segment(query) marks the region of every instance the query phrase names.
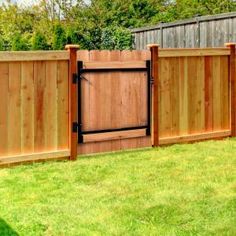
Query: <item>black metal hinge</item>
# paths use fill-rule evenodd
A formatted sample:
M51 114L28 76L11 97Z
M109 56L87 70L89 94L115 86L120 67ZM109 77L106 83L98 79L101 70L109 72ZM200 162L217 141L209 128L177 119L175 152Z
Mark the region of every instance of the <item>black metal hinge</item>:
M73 84L77 84L79 79L79 78L78 74L74 73L73 76L73 82L72 80Z
M72 131L73 133L77 133L78 131L78 123L77 122L73 122L72 127Z
M154 79L151 75L150 80L150 84L153 85L154 83Z

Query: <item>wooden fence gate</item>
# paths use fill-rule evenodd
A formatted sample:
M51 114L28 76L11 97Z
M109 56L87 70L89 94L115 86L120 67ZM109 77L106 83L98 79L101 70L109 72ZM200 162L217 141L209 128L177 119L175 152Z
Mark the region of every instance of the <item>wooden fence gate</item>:
M78 51L77 55L78 63L78 122L74 124L74 128L78 133L78 153L88 153L110 151L131 148L143 147L151 145L150 137L151 133L151 108L150 104L151 98L150 52L146 51L107 51Z

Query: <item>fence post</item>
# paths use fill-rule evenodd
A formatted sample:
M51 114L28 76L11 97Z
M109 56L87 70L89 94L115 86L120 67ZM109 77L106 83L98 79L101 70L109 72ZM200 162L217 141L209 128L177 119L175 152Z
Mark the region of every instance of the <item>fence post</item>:
M236 63L235 56L235 47L236 43L228 43L224 44L229 48L230 48L229 71L229 80L230 84L231 104L231 136L234 137L236 136L236 76L235 61Z
M77 122L77 102L78 104L77 97L77 83L74 83L73 78L74 80L74 75L77 74L77 51L80 47L77 45L66 45L66 50L68 50L70 55L69 62L69 140L70 156L70 160L76 160L77 156L77 147L78 141L77 143L78 137L77 132L75 132L74 128L74 124L78 123Z
M150 49L151 53L151 74L153 83L152 86L152 130L151 134L152 138L152 143L153 147L155 147L159 146L159 121L158 98L158 53L159 45L157 44L149 44L148 47Z

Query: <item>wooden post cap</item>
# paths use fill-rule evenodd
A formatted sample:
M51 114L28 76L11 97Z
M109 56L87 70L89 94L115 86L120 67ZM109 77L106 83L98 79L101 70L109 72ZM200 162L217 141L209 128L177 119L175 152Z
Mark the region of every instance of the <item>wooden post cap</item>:
M236 44L236 43L230 42L226 43L225 44L226 47L235 46Z
M161 45L157 44L149 44L148 43L147 48L150 49L154 47L159 47Z
M67 50L72 49L77 49L77 50L81 47L78 45L69 44L65 46L66 51Z

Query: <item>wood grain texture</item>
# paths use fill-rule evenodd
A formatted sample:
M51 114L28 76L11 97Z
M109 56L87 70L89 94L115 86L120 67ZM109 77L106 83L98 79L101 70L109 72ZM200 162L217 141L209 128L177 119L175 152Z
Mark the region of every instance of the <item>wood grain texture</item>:
M9 101L8 96L9 84L8 86L9 76L9 64L7 63L2 63L1 61L0 66L0 93L3 99L2 101L3 101L0 106L0 155L7 155L8 151L8 107Z
M161 138L166 138L174 136L188 135L192 134L212 132L229 129L229 109L230 105L229 100L229 84L228 80L229 66L228 56L202 56L196 57L189 56L185 57L168 57L159 59L159 81L160 85L159 92L160 108L159 106L160 118L159 116L160 125L159 129Z
M173 49L160 49L159 55L161 56L159 57L187 57L185 56L190 57L209 56L219 56L230 55L230 50L226 48L206 48L200 49L196 48L190 49L192 48L181 49L177 49L171 48Z
M45 109L46 99L45 89L46 87L46 62L34 62L34 91L34 142L35 152L40 152L44 150L45 148L45 140L46 124L45 115L46 107Z
M213 58L208 56L206 57L205 58L205 129L207 132L213 130Z
M1 156L0 159L0 168L8 166L7 167L19 164L30 163L35 162L39 162L53 160L61 160L68 159L69 155L70 157L70 152L67 150L62 150L60 151L42 152L39 153L27 154L11 156Z
M229 130L220 130L222 131L218 131L203 133L186 135L169 137L163 138L160 139L160 145L167 145L181 143L189 143L193 142L206 140L213 139L220 139L228 137L231 135L231 131Z
M112 132L106 133L92 134L84 135L84 142L86 143L93 142L97 142L115 140L126 139L143 137L146 136L146 129L140 129L140 130L122 131Z
M21 63L19 62L10 62L9 65L9 79L8 110L8 153L11 155L18 154L16 153L21 153Z
M25 61L41 61L60 60L69 60L69 53L65 51L26 51L24 52L0 52L0 61L3 62L12 62L16 61L20 62Z
M147 124L147 74L144 72L137 72L122 72L100 73L86 73L82 76L86 79L81 80L82 86L82 127L84 131L104 129L120 128L134 126L142 126ZM118 66L122 68L133 67L146 67L146 60L150 59L150 53L141 51L130 51L126 50L122 51L112 51L105 50L101 51L78 51L77 56L78 60L82 60L86 68L101 68L108 67L112 68ZM137 148L141 146L150 146L150 138L142 137L132 137L128 138L121 136L112 135L111 140L101 140L100 136L93 135L93 143L92 141L85 138L90 143L78 144L78 153L84 154L119 150L130 148ZM102 134L101 136L107 136L106 134ZM96 142L94 138L98 138Z
M58 149L57 148L57 131L58 127L57 118L57 109L58 111L57 102L57 79L58 75L57 66L57 62L55 61L50 61L46 63L46 78L45 97L45 104L43 112L44 112L45 118L44 116L45 124L45 133L44 131L45 146L46 150L50 151Z
M230 89L231 109L231 126L232 136L235 137L236 135L236 96L236 55L235 50L236 46L235 43L230 43L225 45L228 47L229 47L230 51L229 64L229 77Z
M35 155L40 158L40 153L45 156L44 153L54 153L60 150L69 150L68 109L68 61L55 61L51 60L47 61L26 61L0 62L0 91L4 99L0 107L0 158L4 157L4 164L18 162L30 161L30 157L34 160Z
M21 122L21 128L22 126L21 135L21 147L22 153L26 153L25 154L34 152L34 63L32 62L23 62L25 63L21 63L21 97L22 101L21 112L22 117Z
M73 78L74 74L77 74L77 46L73 47L74 46L70 47L68 44L67 46L70 57L69 64L69 133L70 131L69 140L69 147L71 152L70 159L72 160L76 160L77 156L77 151L78 135L77 133L73 131L72 126L73 128L73 123L77 123L78 119L78 95L77 84L73 82Z
M60 149L64 150L64 149L68 148L69 144L68 136L69 134L69 99L68 95L69 79L69 66L68 61L60 61L62 62L58 62L57 73L58 74L57 81L57 90L58 88L57 95L57 125L57 142L58 148L60 151Z

